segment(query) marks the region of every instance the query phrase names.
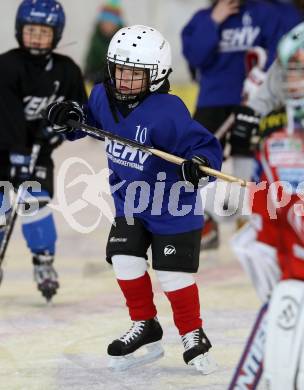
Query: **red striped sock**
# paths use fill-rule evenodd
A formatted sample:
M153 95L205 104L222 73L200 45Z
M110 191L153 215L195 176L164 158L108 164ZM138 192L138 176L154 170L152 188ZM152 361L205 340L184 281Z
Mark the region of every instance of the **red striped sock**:
M148 320L155 317L157 313L156 308L153 301L153 294L151 280L149 274L146 272L143 276L135 279L129 280L123 280L117 279L119 285L121 289L126 300L126 304L129 310L130 317L132 321Z
M174 322L181 336L196 329L202 327L202 321L200 317L200 306L198 288L195 283L189 286L175 291L165 292L165 293L171 304L173 315Z

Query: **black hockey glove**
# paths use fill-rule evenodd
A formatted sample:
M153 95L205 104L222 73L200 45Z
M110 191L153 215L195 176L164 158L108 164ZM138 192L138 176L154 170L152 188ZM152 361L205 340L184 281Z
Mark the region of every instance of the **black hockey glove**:
M11 152L9 157L10 161L10 171L9 173L10 177L10 181L16 190L17 190L22 183L27 180L29 180L30 176L29 167L31 159L31 155L19 154L20 153Z
M180 175L184 181L189 184L190 183L195 187L193 188L197 189L205 184L205 181L204 183L200 183L201 178L206 178L209 176L208 175L199 169L199 165L203 165L209 167L210 167L210 165L207 159L203 157L194 156L191 160L187 160L182 163L180 171Z
M260 119L259 118L250 107L240 106L235 109L235 122L233 126L232 126L230 139L231 147L231 155L238 155L251 156L253 151L252 137L258 134L259 123Z
M67 122L71 119L83 123L85 115L82 109L78 103L73 101L66 101L64 102L56 102L49 105L46 109L43 115L48 122L52 125L55 133L65 133L73 130L73 128L69 126Z

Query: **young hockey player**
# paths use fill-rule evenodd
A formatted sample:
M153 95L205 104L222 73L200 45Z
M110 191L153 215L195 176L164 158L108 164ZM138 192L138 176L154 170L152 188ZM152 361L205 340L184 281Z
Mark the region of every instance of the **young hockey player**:
M75 99L83 103L87 100L80 69L70 58L53 52L61 38L65 23L65 16L64 11L60 3L54 0L24 0L19 6L16 17L16 37L20 47L9 51L0 56L0 113L2 120L0 132L0 180L12 182L16 190L20 184L29 178L29 165L32 146L37 143L42 144L32 180L37 181L41 186L41 191L31 193L39 202L39 211L33 216L22 216L22 229L24 237L33 256L34 278L41 293L48 301L55 293L59 286L56 272L53 266L55 251L56 231L52 214L47 205L53 195L53 161L51 156L53 149L61 143L61 137L50 132L47 124L40 114L50 103L67 99ZM0 193L0 205L5 203L3 188ZM0 226L0 243L6 226Z
M256 111L262 113L274 108L284 105L287 113L287 126L269 134L263 139L257 157L257 168L255 178L261 185L252 193L253 205L253 214L251 223L247 226L234 238L233 243L236 254L248 272L262 301L267 301L271 295L269 310L264 360L265 374L269 389L279 390L304 388L304 353L303 340L304 318L304 202L303 194L304 172L304 23L301 23L284 36L278 45L278 58L267 76L265 83L254 98Z
M190 114L180 99L170 94L168 77L171 71L171 53L169 44L158 31L150 27L137 25L120 29L111 41L108 51L108 78L105 83L95 86L89 99L87 114L87 123L110 131L114 134L178 155L186 159L181 168L149 154L114 141L106 140L107 163L112 172L110 179L116 211L115 223L110 232L107 247L107 261L112 263L115 275L125 298L133 324L129 331L109 345L108 353L112 359L109 365L115 368L124 368L134 364L140 364L162 356L163 351L159 343L164 333L157 319L150 277L147 271L147 248L152 247L152 266L172 307L174 322L180 334L185 351L183 356L186 363L194 366L204 374L214 371L216 365L208 354L211 344L202 328L198 288L193 276L199 265L200 238L203 221L202 213L195 213L194 206L198 186L207 180L198 168L198 163L220 169L222 157L221 147L213 135L191 118ZM81 137L81 131L71 132L66 121L71 118L83 119L83 114L79 106L73 102L54 103L47 109L48 118L58 131L65 131L70 139ZM134 203L139 204L142 196L146 196L147 206L130 213L130 190L139 183L144 183L144 189L134 195ZM147 355L137 360L132 354L144 345L151 348ZM129 224L129 214L134 218L134 224ZM185 203L188 211L184 212Z

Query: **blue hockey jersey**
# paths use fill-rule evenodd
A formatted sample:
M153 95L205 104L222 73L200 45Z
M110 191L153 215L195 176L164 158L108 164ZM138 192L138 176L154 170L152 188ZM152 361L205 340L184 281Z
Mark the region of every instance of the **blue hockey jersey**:
M293 4L293 1L288 2L277 0L270 0L268 1L276 6L280 16L281 17L281 21L282 31L284 34L286 33L298 24L304 21L304 14L302 10L301 10Z
M283 32L277 8L273 5L262 1L247 0L240 8L240 12L227 18L221 25L216 24L211 17L212 7L196 13L188 24L183 28L182 35L183 53L190 66L197 69L199 74L200 90L197 103L197 107L209 107L241 104L241 94L245 77L245 54L247 50L255 46L260 46L267 50L268 58L267 68L275 58L277 43Z
M109 168L112 173L109 179L116 211L116 216L131 216L140 218L149 231L156 234L172 234L185 232L201 228L203 224L203 219L200 194L190 186L185 185L179 176L179 167L146 152L138 150L114 141L106 140L105 145ZM197 122L192 119L188 110L180 99L174 95L153 93L148 96L125 118L117 111L119 122L115 122L104 86L100 84L93 89L89 99L87 117L88 124L104 129L112 133L179 156L189 160L194 156L204 156L209 162L211 167L220 170L222 160L222 152L220 144L214 136ZM74 138L80 137L82 133L75 133Z

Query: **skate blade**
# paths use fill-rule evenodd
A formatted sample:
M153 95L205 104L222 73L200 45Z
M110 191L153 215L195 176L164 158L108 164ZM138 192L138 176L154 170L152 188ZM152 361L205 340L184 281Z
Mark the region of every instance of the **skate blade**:
M200 355L191 360L191 361L187 364L192 366L198 371L204 375L207 375L212 373L218 370L218 365L214 359L210 354L211 353L205 353L204 355Z
M123 356L111 356L108 364L108 368L117 371L122 371L128 369L132 367L136 367L140 366L156 361L164 356L164 351L161 344L158 340L157 342L146 345L140 348L136 352ZM136 356L137 352L141 352L145 349L147 349L147 353Z
M38 289L41 293L44 298L45 298L47 303L51 302L54 295L56 295L57 291L59 287L59 283L57 282L55 283L51 282L47 282L42 285L39 286Z

